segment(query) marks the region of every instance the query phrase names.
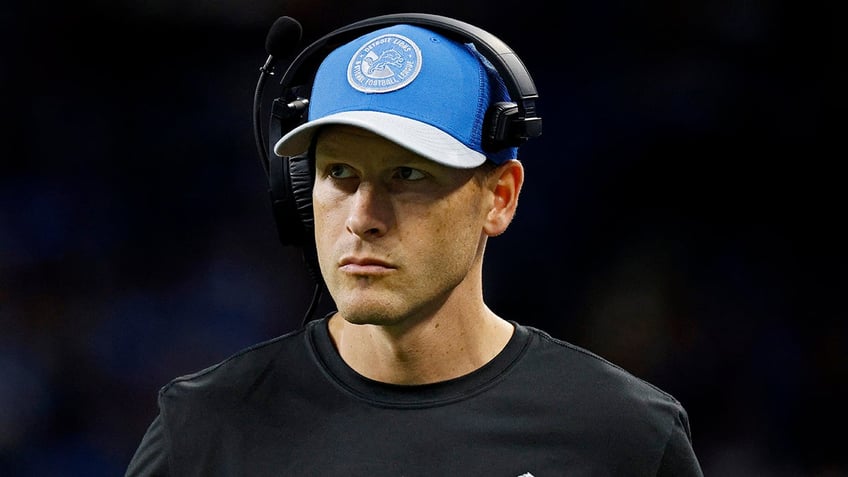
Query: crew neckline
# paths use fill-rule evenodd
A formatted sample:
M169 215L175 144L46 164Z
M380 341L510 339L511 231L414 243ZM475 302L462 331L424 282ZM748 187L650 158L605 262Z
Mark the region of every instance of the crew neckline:
M330 380L346 392L360 399L382 407L397 407L406 408L438 406L466 398L484 391L497 383L518 360L529 344L531 335L526 328L512 321L515 330L506 345L494 358L476 370L465 375L436 383L417 385L402 385L380 382L361 375L348 365L341 357L331 339L328 326L329 316L307 323L307 334L318 362Z

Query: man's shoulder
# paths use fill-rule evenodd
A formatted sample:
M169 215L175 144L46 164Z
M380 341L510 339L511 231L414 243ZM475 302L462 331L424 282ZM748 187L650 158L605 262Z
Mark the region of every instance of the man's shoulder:
M270 373L276 374L285 373L287 369L298 366L298 363L309 359L306 350L308 346L304 337L306 327L252 345L236 352L216 363L198 371L176 377L159 389L160 402L174 404L181 401L216 400L224 400L234 398L254 387Z
M524 388L532 389L534 403L537 409L553 409L543 415L552 428L551 435L562 435L565 443L581 442L586 453L597 456L599 461L622 469L637 464L642 468L655 470L661 460L666 465L678 464L684 469L679 475L701 475L693 471L697 466L691 451L691 435L688 415L682 404L671 394L644 378L637 376L623 367L587 349L556 338L541 330L530 328L529 332L534 336L526 354L524 370L518 374ZM621 457L613 463L607 462L608 452Z
M536 336L534 350L531 354L536 369L548 376L552 386L567 390L569 395L586 393L599 400L599 404L606 400L623 404L628 402L632 404L654 402L659 401L676 408L680 406L678 400L671 394L643 378L637 376L620 365L611 361L588 349L555 337L543 330L528 326L524 326L530 333Z

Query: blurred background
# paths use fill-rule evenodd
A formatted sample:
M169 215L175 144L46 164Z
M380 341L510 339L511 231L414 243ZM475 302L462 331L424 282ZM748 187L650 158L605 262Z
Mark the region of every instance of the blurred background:
M742 0L554 2L456 1L238 1L92 0L52 4L17 2L0 12L0 98L3 115L0 161L0 476L113 476L122 474L156 410L156 391L171 378L212 365L244 347L297 328L309 303L313 287L298 251L278 244L253 137L251 107L268 28L281 14L297 18L304 26L304 45L347 23L383 13L418 11L452 16L489 30L512 47L535 77L545 134L521 149L527 178L517 218L506 234L491 241L486 269L487 297L494 311L596 352L677 396L690 413L694 444L707 476L848 476L845 442L848 347L843 151L835 116L844 125L845 51L836 48L845 35L835 3Z

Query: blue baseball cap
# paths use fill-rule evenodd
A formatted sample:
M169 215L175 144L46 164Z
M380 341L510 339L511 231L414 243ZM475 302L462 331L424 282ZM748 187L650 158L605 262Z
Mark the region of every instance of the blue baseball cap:
M470 44L458 43L440 34L415 25L398 24L371 32L332 51L319 66L313 82L306 121L286 134L275 144L274 151L278 156L293 156L307 151L315 134L321 126L333 124L351 125L370 131L440 164L458 168L472 168L480 165L488 159L498 164L517 157L517 148L508 148L490 154L482 149L482 133L485 115L490 103L510 100L503 81L489 61Z

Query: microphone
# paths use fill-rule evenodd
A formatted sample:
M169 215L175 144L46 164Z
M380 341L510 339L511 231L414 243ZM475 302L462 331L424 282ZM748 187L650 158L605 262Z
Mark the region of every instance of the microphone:
M273 23L266 38L265 47L268 57L265 63L260 69L260 74L254 99L254 133L262 164L269 179L273 181L268 153L268 149L262 134L260 109L261 103L261 93L265 79L274 74L273 70L269 69L274 59L290 54L299 44L302 36L302 28L299 22L289 16L281 16ZM305 325L311 318L314 313L322 295L322 280L318 277L310 304L302 319L301 326ZM291 111L303 111L308 105L308 98L298 98L285 106ZM288 167L286 167L285 175L289 176ZM273 104L277 106L277 99Z
M296 20L288 16L281 16L272 25L266 37L265 46L266 52L270 55L262 69L266 70L271 61L275 58L279 58L288 54L298 46L302 37L302 25Z
M275 59L289 54L299 45L302 35L302 25L296 20L288 16L281 16L273 23L266 37L265 46L268 56L265 62L260 68L260 74L255 91L253 109L254 136L258 150L261 164L268 176L270 172L268 154L262 131L261 110L262 93L267 76L273 75L272 63Z

